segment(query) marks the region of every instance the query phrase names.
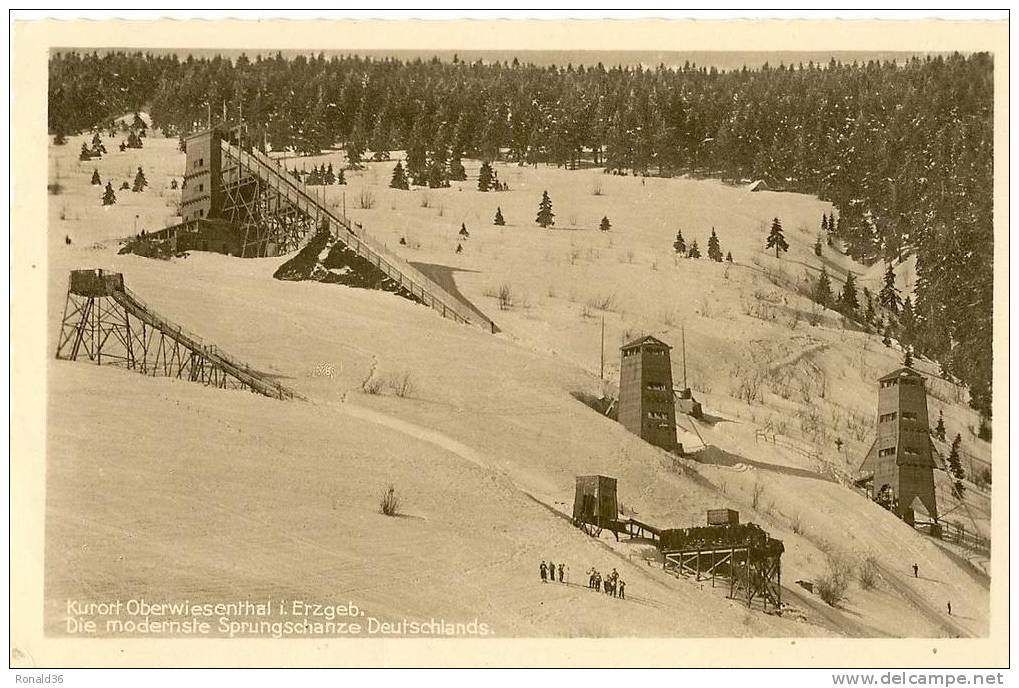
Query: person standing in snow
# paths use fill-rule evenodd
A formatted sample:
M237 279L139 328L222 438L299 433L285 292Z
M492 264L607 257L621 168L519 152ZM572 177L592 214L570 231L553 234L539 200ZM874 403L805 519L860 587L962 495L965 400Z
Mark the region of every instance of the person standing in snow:
M558 571L559 579L560 583L565 583L564 572L565 565L561 562L558 566Z
M952 605L950 601L948 601L947 606L947 611L949 616L953 615L952 614Z
M625 581L620 579L618 582L618 597L621 599L625 599Z
M918 566L915 562L912 566L915 578L918 578Z
M549 574L551 582L555 582L556 578L556 567L554 563L550 560L548 565L549 567Z
M547 568L546 563L542 560L539 567L540 571L540 575L542 583L547 583Z
M590 589L594 589L595 585L596 570L592 566L592 568L589 572L589 584L588 586Z

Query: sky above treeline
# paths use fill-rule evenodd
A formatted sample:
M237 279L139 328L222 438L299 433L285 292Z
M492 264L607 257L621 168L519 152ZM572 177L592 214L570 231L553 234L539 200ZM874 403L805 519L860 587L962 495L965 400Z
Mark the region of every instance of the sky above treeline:
M95 48L100 51L148 52L154 54L177 54L181 57L212 57L218 54L233 59L244 53L251 59L258 55L275 55L278 51L286 57L301 55L359 55L379 59L390 57L406 61L419 58L425 60L436 57L444 61L452 61L455 56L464 61L511 62L515 58L524 64L547 65L595 65L600 62L607 67L620 65L654 67L662 64L668 67L681 67L688 62L693 65L727 71L746 68L757 69L766 63L771 66L816 63L826 64L832 59L843 63L864 62L873 60L902 62L915 55L936 54L908 51L646 51L592 50L418 50L390 49L355 50L338 48L298 50L204 49L151 48ZM74 48L78 52L94 52L87 48Z

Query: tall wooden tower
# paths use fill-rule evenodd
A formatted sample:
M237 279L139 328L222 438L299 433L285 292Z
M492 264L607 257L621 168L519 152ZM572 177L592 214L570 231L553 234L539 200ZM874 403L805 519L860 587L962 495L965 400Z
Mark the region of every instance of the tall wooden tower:
M651 336L645 336L622 346L618 408L618 417L621 424L650 443L670 451L677 448L675 407L671 363L670 346Z
M892 511L909 524L915 524L914 509L917 501L924 507L934 523L938 520L933 471L936 466L930 433L924 380L919 373L909 368L900 368L879 379L877 436L860 468L866 475L858 484L869 486L872 499Z

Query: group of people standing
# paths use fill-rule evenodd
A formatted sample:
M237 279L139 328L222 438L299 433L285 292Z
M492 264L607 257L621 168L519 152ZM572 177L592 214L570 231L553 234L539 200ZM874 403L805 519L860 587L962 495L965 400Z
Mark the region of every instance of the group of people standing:
M625 589L626 583L621 579L615 568L603 578L601 573L593 568L589 571L589 588L618 598L625 599ZM539 565L541 583L556 582L558 576L559 583L567 583L569 568L565 563L556 564L542 560Z
M598 591L603 591L607 594L621 599L625 599L625 588L626 584L624 580L620 579L618 572L613 568L612 572L603 578L600 572L593 568L589 572L589 588Z
M568 575L568 567L563 563L559 563L558 566L550 561L548 563L541 561L539 569L542 583L550 581L555 582L557 571L559 582L565 583Z

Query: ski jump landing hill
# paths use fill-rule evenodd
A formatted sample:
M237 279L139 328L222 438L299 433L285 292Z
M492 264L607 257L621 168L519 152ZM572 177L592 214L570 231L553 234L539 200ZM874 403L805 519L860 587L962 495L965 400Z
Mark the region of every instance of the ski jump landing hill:
M56 353L57 359L72 360L86 359L95 363L120 366L148 375L178 378L221 388L245 389L276 399L302 398L293 391L281 385L269 376L233 358L214 345L204 343L200 338L154 312L125 287L122 274L93 270L73 270L70 275L66 301Z
M275 160L244 142L244 125L233 127L222 125L194 134L186 140L186 163L181 208L183 222L148 236L151 240L164 242L170 250L211 250L247 257L284 255L298 250L313 233L325 230L359 258L360 269L371 271L373 280L387 288L433 309L444 317L460 323L472 324L494 333L498 329L493 321L469 306L383 245L370 237L360 225L330 208Z

